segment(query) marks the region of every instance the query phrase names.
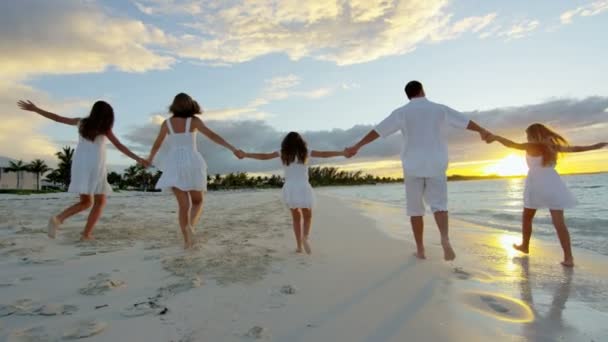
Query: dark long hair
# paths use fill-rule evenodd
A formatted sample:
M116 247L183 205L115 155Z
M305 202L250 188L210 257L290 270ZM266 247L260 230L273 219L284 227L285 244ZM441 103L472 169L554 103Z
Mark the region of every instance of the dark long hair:
M294 162L302 163L302 164L306 163L308 154L308 149L306 143L299 133L295 132L289 132L282 142L281 149L281 159L283 164L287 166Z
M80 121L79 130L80 135L86 139L92 141L94 141L97 136L105 134L112 129L114 122L114 112L112 106L108 103L104 101L96 101L94 104L88 117L85 118Z
M201 107L199 105L192 97L185 93L180 93L175 96L172 104L170 105L169 110L175 117L188 118L198 114L202 113Z
M540 123L536 123L529 126L526 130L528 137L528 141L538 143L542 146L541 147L543 162L543 166L548 166L556 164L558 156L559 147L569 146L568 141L562 136Z

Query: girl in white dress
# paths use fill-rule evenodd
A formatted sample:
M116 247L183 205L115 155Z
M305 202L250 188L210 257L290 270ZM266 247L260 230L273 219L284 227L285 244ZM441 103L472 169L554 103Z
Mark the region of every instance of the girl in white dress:
M207 127L196 115L202 113L200 105L188 95L184 93L177 94L169 110L173 115L162 123L160 130L147 161L151 164L166 137L168 148L167 157L158 165L163 172L155 188L173 192L178 203L178 218L181 231L183 235L186 250L195 244L194 229L201 216L203 203L203 194L207 189L207 166L203 158L197 149L196 138L197 131L201 132L214 142L225 147L233 152L239 159L243 159L243 152L235 148Z
M280 151L269 153L245 153L244 157L262 160L268 160L280 157L283 165L285 181L282 190L283 200L285 204L290 210L293 222L293 228L297 245L296 253L302 253L303 249L309 254L312 253L308 239L311 228L312 213L312 209L314 205L314 195L309 180L307 164L309 157L322 158L328 158L346 155L344 151L309 151L306 143L298 133L294 132L290 132L283 140Z
M497 141L507 147L526 151L526 158L529 170L526 180L524 194L524 208L522 218L522 243L513 247L525 254L529 254L529 247L532 230L532 222L537 209L550 209L552 220L564 253L564 259L561 264L568 267L574 266L569 233L564 218L564 209L576 206L576 200L564 183L555 169L558 153L571 152L581 152L600 149L608 145L608 143L600 143L588 146L569 146L567 140L544 125L536 123L529 126L526 130L528 143L517 143L500 136L492 135L488 136L488 142Z
M94 104L88 117L84 118L68 118L40 109L30 101L19 101L18 104L21 109L38 113L42 116L60 123L79 127L79 141L74 154L71 166L71 177L68 192L80 194L80 201L64 210L59 214L50 218L48 226L48 237L54 238L59 227L66 219L86 209L91 208L85 228L82 234L82 240L93 240L92 232L106 204L106 195L113 191L107 180L106 155L106 137L121 152L140 163L146 165L146 161L137 156L121 143L112 131L114 120L114 110L107 102L98 101Z

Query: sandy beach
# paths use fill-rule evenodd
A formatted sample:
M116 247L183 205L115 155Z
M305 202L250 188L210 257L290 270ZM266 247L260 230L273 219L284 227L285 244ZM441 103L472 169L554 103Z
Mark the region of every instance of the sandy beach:
M428 261L418 261L412 256L413 246L403 210L374 203L340 199L318 191L318 204L314 214L311 256L295 254L290 219L280 200L280 191L208 193L202 223L197 227L198 247L193 251L183 251L175 217L176 206L171 195L123 192L110 197L107 208L95 231L96 242L76 242L86 217L80 214L63 226L56 241L47 239L45 232L47 218L74 199L68 194L17 196L3 195L0 200L0 337L6 341L56 341L76 339L91 341L485 341L608 341L608 273L605 256L575 249L577 266L572 272L559 267L561 249L555 244L534 240L533 254L526 258L510 249L518 235L452 219L452 239L459 257L453 262L443 263L435 226L427 219L426 236Z

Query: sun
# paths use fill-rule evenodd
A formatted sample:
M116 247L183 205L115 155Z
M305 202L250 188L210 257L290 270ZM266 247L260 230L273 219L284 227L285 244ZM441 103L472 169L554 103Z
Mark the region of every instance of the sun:
M515 176L524 175L528 172L528 168L525 160L522 156L511 154L499 160L495 163L484 168L484 172L487 174L495 174L501 176Z

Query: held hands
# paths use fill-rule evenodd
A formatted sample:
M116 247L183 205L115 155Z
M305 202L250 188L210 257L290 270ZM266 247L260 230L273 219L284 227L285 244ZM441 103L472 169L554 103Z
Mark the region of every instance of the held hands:
M139 164L145 167L146 168L150 167L152 164L150 160L141 158L137 158L136 161Z
M246 157L246 153L240 149L233 151L233 154L239 159L244 159Z
M21 100L17 102L18 106L23 110L35 112L37 112L39 109L33 102L29 100L25 101L23 100Z
M351 147L348 147L344 149L344 156L347 158L351 158L357 154L359 149L354 146Z

